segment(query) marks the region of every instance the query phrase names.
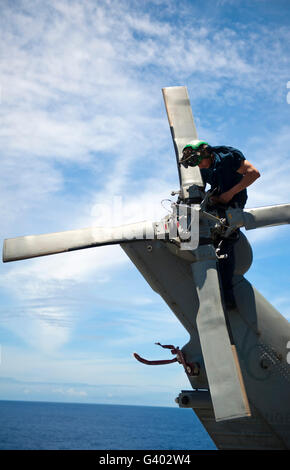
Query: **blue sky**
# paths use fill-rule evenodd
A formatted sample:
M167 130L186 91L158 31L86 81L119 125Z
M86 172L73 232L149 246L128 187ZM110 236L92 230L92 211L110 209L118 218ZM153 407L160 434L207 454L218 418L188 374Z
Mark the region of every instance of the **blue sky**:
M166 213L159 202L179 187L174 153L161 91L164 86L187 85L199 137L215 145L225 144L238 147L261 172L261 177L249 190L248 208L290 202L289 185L290 105L287 101L287 84L290 80L289 55L289 2L260 0L244 1L185 1L177 3L170 0L134 1L94 0L45 2L25 0L1 3L1 108L1 238L74 229L115 222L126 222L159 218ZM158 341L183 346L188 340L187 333L158 295L153 292L119 246L113 246L0 265L0 340L1 346L0 399L68 401L174 406L174 397L189 385L182 368L176 364L150 368L136 362L132 355L135 351L148 358L168 358L168 353L153 344ZM254 253L254 262L246 276L286 318L290 319L289 272L289 226L247 231Z

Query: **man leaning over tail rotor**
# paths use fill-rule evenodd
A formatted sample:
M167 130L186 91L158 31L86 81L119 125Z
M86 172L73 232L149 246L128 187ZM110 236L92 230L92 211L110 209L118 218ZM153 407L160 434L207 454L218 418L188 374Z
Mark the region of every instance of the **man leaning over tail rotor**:
M204 183L211 186L210 190L213 195L210 198L209 203L218 213L223 218L225 214L225 210L231 207L237 207L243 209L247 200L247 187L251 185L260 175L259 171L248 161L240 151L232 147L226 146L210 146L207 142L200 140L193 140L184 147L180 163L185 167L192 166L198 166ZM220 255L228 255L225 257L221 257L219 261L219 268L223 290L225 303L227 308L235 308L235 301L232 286L232 279L235 265L234 252L234 245L239 238L239 229L228 238L224 238L220 246Z

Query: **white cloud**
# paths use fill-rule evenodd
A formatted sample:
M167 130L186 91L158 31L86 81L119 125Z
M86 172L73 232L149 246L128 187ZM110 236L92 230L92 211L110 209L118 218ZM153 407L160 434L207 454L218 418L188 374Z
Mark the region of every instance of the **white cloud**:
M74 387L64 388L59 387L52 390L52 392L53 394L62 395L70 397L80 398L87 397L88 395L88 393L84 390L76 390Z
M3 93L2 108L5 115L2 131L2 148L9 153L21 152L57 159L72 159L80 162L90 157L91 152L105 150L110 140L114 156L124 147L128 150L127 136L145 144L136 126L144 121L149 125L148 111L152 113L159 97L152 96L148 83L139 81L143 66L156 66L164 79L169 69L171 76L185 78L197 73L199 82L199 96L213 88L213 97L221 86L216 83L224 77L233 80L233 84L248 88L258 83L267 68L267 83L272 72L262 44L255 44L255 61L251 61L249 41L229 28L220 31L200 26L187 31L178 29L171 23L162 23L146 15L131 12L123 3L118 4L118 15L110 5L103 1L97 8L94 2L53 2L50 8L43 6L38 12L36 22L32 10L29 15L20 9L17 15L8 8L4 9L5 25L5 45L6 55L1 74ZM276 44L282 41L284 35L280 30L280 37L276 35ZM153 79L153 87L158 81L147 70L147 74ZM204 75L206 86L202 86L199 78ZM210 82L206 77L209 73L216 78ZM142 40L135 39L135 31L142 36ZM133 115L132 127L127 127ZM258 57L264 58L257 64Z

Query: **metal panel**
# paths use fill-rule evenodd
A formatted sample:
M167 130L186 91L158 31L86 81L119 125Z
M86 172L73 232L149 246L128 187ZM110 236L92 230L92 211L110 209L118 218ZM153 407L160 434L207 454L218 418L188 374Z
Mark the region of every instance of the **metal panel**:
M286 448L284 444L280 439L273 431L271 427L251 403L252 417L245 419L239 419L231 421L216 422L213 409L212 407L205 407L197 406L192 408L205 428L218 449L223 450L285 450Z
M181 392L176 400L180 408L192 408L211 437L219 449L250 449L254 450L263 449L274 450L287 448L281 440L273 431L271 427L255 407L251 403L252 416L246 419L239 419L231 421L224 421L216 422L215 416L209 392L204 390L198 390L190 391L186 390Z
M200 346L195 321L198 308L198 299L196 291L192 287L192 274L189 261L184 258L177 257L171 250L171 245L160 241L141 241L134 243L122 243L121 246L154 291L161 295L170 308L175 314L183 326L194 339L196 351L200 352ZM191 256L189 259L191 263L194 258ZM207 383L202 384L207 386Z
M199 248L199 252L201 252L201 260L192 264L192 268L195 287L196 286L199 298L199 311L196 319L208 381L216 419L218 421L250 416L250 411L243 380L235 347L231 343L225 319L223 307L220 294L220 286L217 271L216 258L213 246L204 246Z
M247 391L250 400L268 423L272 430L280 439L286 447L290 449L290 403L289 399L290 389L290 365L287 360L287 346L290 336L290 324L254 287L244 278L237 278L234 290L238 309L230 312L229 319L235 342L239 354L240 362Z

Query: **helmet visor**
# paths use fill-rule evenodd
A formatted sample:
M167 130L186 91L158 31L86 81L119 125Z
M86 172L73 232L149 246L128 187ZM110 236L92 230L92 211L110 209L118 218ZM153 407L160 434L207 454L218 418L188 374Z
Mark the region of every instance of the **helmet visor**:
M193 167L199 165L202 159L202 152L200 148L194 149L191 146L183 148L182 157L180 163L186 168L189 166Z

